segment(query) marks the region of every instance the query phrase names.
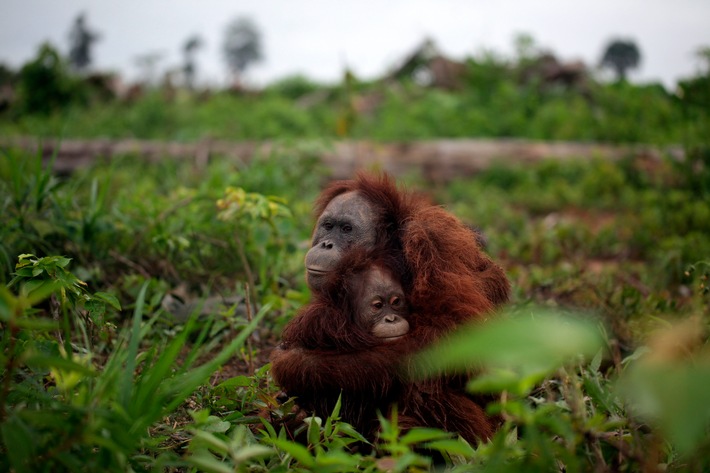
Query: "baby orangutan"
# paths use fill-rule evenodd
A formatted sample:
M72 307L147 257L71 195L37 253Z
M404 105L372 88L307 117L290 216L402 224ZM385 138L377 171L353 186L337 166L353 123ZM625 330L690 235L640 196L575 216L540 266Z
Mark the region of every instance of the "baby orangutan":
M399 342L412 330L408 319L408 309L402 285L389 268L386 260L377 260L363 252L352 252L328 278L321 290L313 294L313 298L285 328L282 337L282 343L271 353L272 373L275 380L288 396L296 396L299 407L322 418L329 416L339 397L341 398L341 419L351 424L367 437L372 437L378 426L377 411L386 412L401 390L399 362L409 350L408 345Z
M354 276L356 280L350 282L359 293L354 295L355 309L355 323L367 328L372 335L385 343L396 340L409 333L409 323L406 318L407 310L404 293L400 284L386 269L374 265L363 273Z
M330 415L337 401L341 399L340 419L352 425L370 441L375 441L379 425L377 412L388 415L393 405L398 404L400 426L407 428L418 426L436 427L452 432L457 432L473 444L491 437L494 427L480 406L464 393L465 379L457 380L445 377L421 381L410 380L407 359L419 349L416 321L422 317L410 311L401 282L394 274L388 260L354 251L328 278L321 291L314 293L314 299L284 328L282 344L271 353L272 374L276 382L290 398L295 396L298 406L306 413L324 418Z

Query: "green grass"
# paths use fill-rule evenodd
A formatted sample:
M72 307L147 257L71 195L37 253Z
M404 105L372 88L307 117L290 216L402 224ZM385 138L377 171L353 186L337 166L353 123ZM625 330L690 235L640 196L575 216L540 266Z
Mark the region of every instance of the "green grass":
M505 267L515 289L510 308L483 331L466 332L431 359L472 360L487 367L488 376L477 380L470 389L494 393L501 400L492 407L504 418L504 425L491 442L474 449L452 436L423 428L402 433L394 417L382 420L381 440L370 453L350 448L362 438L334 415L305 424L307 446L289 441L277 420L287 418L292 403L278 405L264 354L277 343L282 326L308 298L301 262L309 239L312 203L325 179L311 146L295 143L245 163L216 158L203 168L190 161L166 160L148 164L136 156L122 156L60 178L43 169L40 158L13 150L0 151L0 328L0 469L11 471L414 471L431 467L433 451L450 471L549 471L564 465L568 471L639 471L663 466L669 471L702 471L709 467L710 439L706 393L710 391L710 353L705 338L710 320L710 181L708 153L689 149L688 160L548 161L521 167L496 166L471 178L428 189L416 175L406 180L409 187L420 187L462 220L483 230L490 255ZM164 302L167 293L194 303L193 317L176 318ZM244 310L234 310L232 295Z

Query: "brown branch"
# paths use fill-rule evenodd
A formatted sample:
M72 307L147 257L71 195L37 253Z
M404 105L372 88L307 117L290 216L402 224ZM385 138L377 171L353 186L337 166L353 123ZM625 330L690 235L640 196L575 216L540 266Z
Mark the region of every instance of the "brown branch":
M120 254L114 250L110 250L108 253L118 261L135 270L145 277L146 279L150 279L152 277L148 271L140 265L132 261Z

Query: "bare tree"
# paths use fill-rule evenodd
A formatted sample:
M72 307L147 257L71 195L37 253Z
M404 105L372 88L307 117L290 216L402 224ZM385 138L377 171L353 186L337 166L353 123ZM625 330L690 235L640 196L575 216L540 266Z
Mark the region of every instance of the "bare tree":
M186 88L194 89L194 84L196 73L195 53L203 44L201 37L197 35L193 35L187 39L183 46L184 63L183 70Z
M80 13L76 18L69 34L70 44L69 57L69 61L74 70L81 72L85 70L91 63L91 50L92 44L98 40L100 36L96 33L91 31L87 28L84 13Z
M238 84L245 70L252 64L262 59L261 44L261 35L253 21L245 17L239 17L230 22L226 30L223 51L227 65L233 77L233 81Z
M627 72L630 69L637 68L641 61L641 52L633 40L624 40L616 39L609 43L604 52L601 62L601 66L610 68L614 70L618 81L622 81L626 80Z

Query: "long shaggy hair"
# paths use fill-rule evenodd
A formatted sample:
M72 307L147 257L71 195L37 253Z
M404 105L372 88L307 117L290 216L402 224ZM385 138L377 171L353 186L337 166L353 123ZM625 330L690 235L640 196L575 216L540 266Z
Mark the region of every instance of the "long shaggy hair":
M272 354L272 374L279 385L291 396L298 396L298 405L321 416L329 415L338 398L342 396L341 418L372 439L376 435L378 410L384 413L395 403L400 406L400 421L404 427L424 425L459 433L471 443L490 438L496 421L486 416L481 405L465 393L466 376L444 376L423 381L412 381L409 356L448 334L464 323L479 320L508 300L510 287L504 271L482 251L476 234L458 219L423 196L398 188L389 176L361 173L353 180L334 182L321 193L315 204L316 218L320 216L333 198L347 192L357 192L371 204L377 234L374 248L351 248L325 285L285 328L282 343ZM395 341L384 344L355 323L355 299L357 295L357 274L378 263L398 279L404 290L409 309L410 333Z

